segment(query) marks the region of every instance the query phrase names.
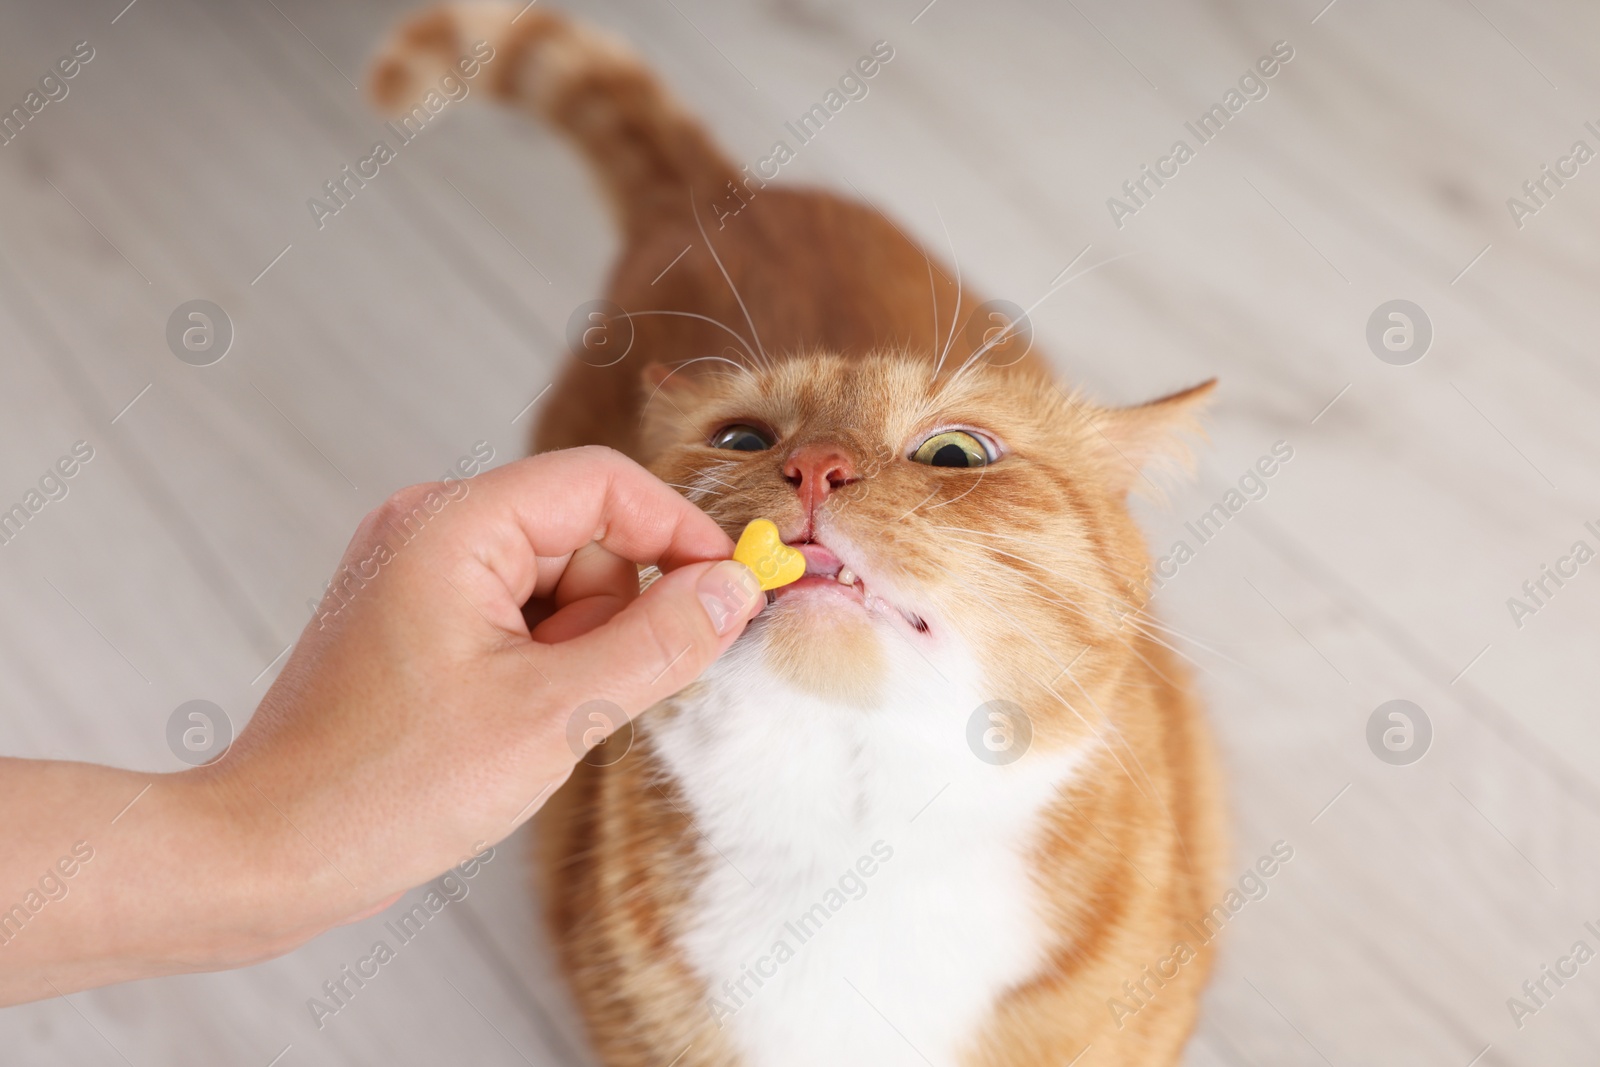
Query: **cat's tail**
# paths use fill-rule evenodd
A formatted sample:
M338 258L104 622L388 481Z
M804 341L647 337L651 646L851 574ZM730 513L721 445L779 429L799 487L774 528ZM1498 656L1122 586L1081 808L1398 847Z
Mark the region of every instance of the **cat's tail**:
M688 214L692 196L702 202L724 195L738 172L703 129L670 94L638 56L622 42L594 28L531 4L479 2L441 4L404 21L379 52L368 77L369 91L380 108L408 127L427 123L450 102L479 91L529 112L554 126L576 145L598 176L623 230L633 236L650 229L655 222Z

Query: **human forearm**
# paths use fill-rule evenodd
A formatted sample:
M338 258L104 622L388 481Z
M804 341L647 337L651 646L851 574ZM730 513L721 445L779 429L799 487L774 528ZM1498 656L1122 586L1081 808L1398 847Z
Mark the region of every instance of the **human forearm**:
M11 820L0 836L0 1003L17 1003L138 977L236 966L283 952L328 926L342 901L319 909L306 907L305 879L317 876L296 863L269 822L255 818L216 786L210 773L149 774L78 763L0 759L0 808Z

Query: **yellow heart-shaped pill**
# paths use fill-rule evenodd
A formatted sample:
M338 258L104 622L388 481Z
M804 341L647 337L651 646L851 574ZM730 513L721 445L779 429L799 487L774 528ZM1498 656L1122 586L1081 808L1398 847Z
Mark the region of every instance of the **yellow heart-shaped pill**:
M782 542L777 526L769 520L757 519L749 523L741 534L732 557L747 566L756 574L762 590L771 590L790 584L803 576L806 569L806 559L800 551Z

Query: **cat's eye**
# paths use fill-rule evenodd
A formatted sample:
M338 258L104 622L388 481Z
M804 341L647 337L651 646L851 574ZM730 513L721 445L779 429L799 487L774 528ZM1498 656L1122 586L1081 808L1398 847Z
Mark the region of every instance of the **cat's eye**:
M983 442L973 434L962 430L950 430L935 434L920 444L911 457L915 462L938 467L962 467L969 468L986 466L991 460L990 453Z
M772 447L773 441L765 431L747 424L735 424L723 428L715 433L710 440L711 447L719 449L751 452L764 451Z

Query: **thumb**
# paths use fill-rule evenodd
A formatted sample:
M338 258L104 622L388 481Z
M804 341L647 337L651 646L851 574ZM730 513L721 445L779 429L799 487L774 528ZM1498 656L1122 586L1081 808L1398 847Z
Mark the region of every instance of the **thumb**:
M542 668L568 695L571 707L593 699L606 699L620 706L630 718L694 681L738 636L766 601L755 574L740 562L727 560L682 566L665 575L604 624L580 636L543 648Z

